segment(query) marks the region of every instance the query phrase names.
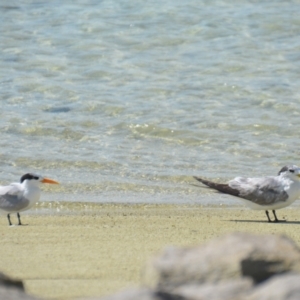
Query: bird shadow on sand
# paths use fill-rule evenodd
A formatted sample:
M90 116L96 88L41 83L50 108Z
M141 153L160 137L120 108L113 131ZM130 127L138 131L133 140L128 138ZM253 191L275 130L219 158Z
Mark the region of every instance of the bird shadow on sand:
M278 222L269 222L265 220L226 220L229 222L246 223L259 223L276 224L283 224L287 225L296 224L300 225L300 221L295 221L281 220Z

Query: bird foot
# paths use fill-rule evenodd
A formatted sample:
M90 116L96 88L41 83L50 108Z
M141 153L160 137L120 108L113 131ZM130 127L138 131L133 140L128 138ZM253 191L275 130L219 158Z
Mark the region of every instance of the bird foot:
M269 223L283 223L288 221L284 219L282 220L275 219L273 221L271 220L266 221Z

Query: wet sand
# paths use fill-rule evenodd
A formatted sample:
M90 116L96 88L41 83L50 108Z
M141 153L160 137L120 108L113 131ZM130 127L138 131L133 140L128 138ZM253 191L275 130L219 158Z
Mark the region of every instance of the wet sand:
M57 204L42 204L30 213L22 214L22 222L28 226L15 226L9 227L5 215L1 215L0 222L1 245L0 250L0 271L4 272L13 277L24 280L27 293L50 299L72 299L80 297L99 296L113 293L128 287L140 286L146 281L143 271L150 259L167 245L184 246L197 245L218 236L235 231L259 233L285 234L293 239L300 246L300 207L292 207L277 211L278 218L285 218L288 222L275 224L266 222L266 217L263 211L255 211L242 207L210 207L175 205L153 205L143 204L139 205L113 204L82 204L78 203L61 205ZM12 221L17 222L16 216L12 216Z

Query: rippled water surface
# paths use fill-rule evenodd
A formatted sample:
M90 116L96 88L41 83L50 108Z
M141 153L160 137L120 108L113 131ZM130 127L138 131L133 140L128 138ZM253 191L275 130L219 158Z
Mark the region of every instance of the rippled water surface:
M56 1L13 0L0 2L0 97L1 101L0 120L1 135L0 146L0 181L3 185L16 180L24 173L32 171L57 179L62 183L59 187L46 187L42 199L49 201L187 203L215 203L236 201L193 186L193 175L199 175L219 181L226 181L238 175L260 176L276 174L281 167L288 163L300 164L300 144L299 140L300 118L300 1L162 1L94 1L90 0Z

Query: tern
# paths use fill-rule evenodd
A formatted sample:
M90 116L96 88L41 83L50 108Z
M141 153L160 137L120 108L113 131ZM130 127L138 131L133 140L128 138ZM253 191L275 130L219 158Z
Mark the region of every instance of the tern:
M22 176L19 183L12 183L7 186L0 186L0 209L8 213L7 217L10 227L12 224L10 218L10 213L17 213L18 221L18 225L22 225L20 217L20 212L30 209L40 198L41 191L40 189L41 183L55 184L59 184L57 181L47 178L41 176L33 173L27 173Z
M275 210L283 208L293 203L300 195L300 168L294 164L290 166L284 166L279 172L277 176L272 176L256 178L237 177L225 184L217 183L194 176L195 179L209 187L223 193L238 197L249 207L255 210L265 210L269 222L272 222L270 218L268 210L272 210L274 217L274 222L280 222L277 218Z

